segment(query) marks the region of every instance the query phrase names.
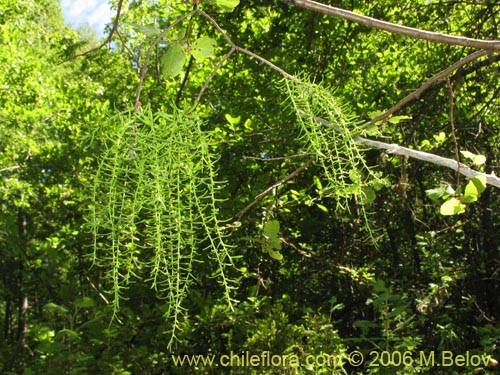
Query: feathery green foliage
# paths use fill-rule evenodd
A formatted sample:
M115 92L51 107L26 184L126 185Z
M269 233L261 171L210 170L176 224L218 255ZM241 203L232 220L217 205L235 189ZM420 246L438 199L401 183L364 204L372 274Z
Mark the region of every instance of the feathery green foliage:
M225 265L230 262L228 247L224 241L224 234L217 216L217 191L222 184L216 180L215 159L211 152L212 145L209 136L200 129L200 120L193 113L175 108L170 112L153 113L149 107L135 113L123 113L109 118L99 131L106 137L103 141L103 150L94 183L92 226L94 233L94 261L107 269L108 278L112 281L113 305L116 314L125 288L136 278L149 280L160 296L167 300L168 310L165 317L172 320L174 333L182 309L181 305L193 276L193 262L206 260L208 255L219 268L215 271L224 287L227 300L231 303L229 282L224 272Z
M360 203L368 203L374 200L376 191L388 183L366 163L361 143L356 142L355 137L363 133L365 129L358 119L349 112L333 94L331 89L307 81L300 76L293 79L285 79L285 85L288 96L288 100L296 113L301 133L300 139L304 142L308 152L316 157L318 162L324 170L324 175L328 182L327 189L332 196L337 199L337 207L342 206L343 201L354 196L359 197Z

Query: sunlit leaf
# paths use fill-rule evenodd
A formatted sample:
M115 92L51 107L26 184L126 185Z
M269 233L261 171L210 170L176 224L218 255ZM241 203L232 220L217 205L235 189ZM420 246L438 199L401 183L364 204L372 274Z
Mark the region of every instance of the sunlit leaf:
M239 124L241 120L241 116L233 117L229 114L225 114L225 118L229 123L230 124L234 126Z
M220 8L221 11L226 12L231 12L233 11L235 7L239 5L239 0L213 0L213 2L216 6Z
M486 157L483 155L479 155L472 153L468 151L460 151L463 156L471 160L474 165L481 165L485 163L486 161Z
M451 186L447 185L442 185L436 188L425 190L426 195L433 201L435 201L439 199L444 197L445 198L450 195L453 195L455 192Z
M403 116L391 116L388 120L389 123L394 124L399 124L401 121L410 119L413 117L409 116L401 115Z
M180 44L175 44L168 48L166 52L161 58L161 67L163 75L167 77L173 77L177 75L181 72L185 62L186 58L186 51Z
M213 56L216 44L215 40L209 37L204 36L194 41L191 47L190 51L193 57L200 61Z
M434 140L438 143L441 144L446 140L446 133L442 132L441 132L437 135L433 135Z
M469 181L465 189L464 196L464 203L468 203L476 201L481 193L485 190L487 181L486 176L476 176Z
M440 213L445 216L460 214L464 212L465 212L465 206L458 198L454 197L452 197L443 203L440 208Z
M266 242L266 248L268 251L271 250L280 250L281 248L281 240L277 237L272 237L274 238L269 238Z
M319 204L316 204L317 207L321 210L327 213L329 212L327 207L323 205Z
M130 24L136 32L143 34L149 37L151 37L158 36L161 32L161 31L154 23L146 25L141 25L131 22L127 23Z
M316 176L313 176L313 181L316 187L319 191L323 190L323 187L321 181L318 176L314 175Z

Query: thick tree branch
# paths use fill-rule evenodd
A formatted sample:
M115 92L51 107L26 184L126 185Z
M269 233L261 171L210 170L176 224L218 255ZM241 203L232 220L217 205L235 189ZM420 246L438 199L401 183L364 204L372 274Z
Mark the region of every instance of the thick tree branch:
M385 112L381 115L369 121L370 124L378 122L383 120L387 118L399 110L411 101L416 100L428 89L436 82L447 77L454 71L465 65L470 62L471 62L491 52L484 50L479 50L465 57L443 70L434 75L417 89L402 99L394 106Z
M415 150L400 146L396 144L389 144L384 142L372 140L359 136L354 138L355 141L374 148L383 149L392 154L405 156L452 169L469 178L472 178L478 176L486 176L488 184L500 188L500 178L492 173L488 174L474 170L464 164L460 163L455 160L446 158L429 153Z
M383 30L395 34L407 36L416 39L420 39L445 44L456 45L493 51L500 51L500 40L483 40L450 35L408 27L380 20L335 7L310 0L280 0L284 3L304 8L324 14L344 19L361 24L368 27Z

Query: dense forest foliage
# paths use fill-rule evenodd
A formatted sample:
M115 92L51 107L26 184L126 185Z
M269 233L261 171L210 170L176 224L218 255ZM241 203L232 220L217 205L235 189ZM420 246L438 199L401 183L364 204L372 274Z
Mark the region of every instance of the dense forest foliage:
M492 374L499 371L500 307L500 183L500 53L500 1L494 0L313 1L309 0L111 0L116 15L101 41L92 30L66 27L57 0L0 0L0 374L140 374Z

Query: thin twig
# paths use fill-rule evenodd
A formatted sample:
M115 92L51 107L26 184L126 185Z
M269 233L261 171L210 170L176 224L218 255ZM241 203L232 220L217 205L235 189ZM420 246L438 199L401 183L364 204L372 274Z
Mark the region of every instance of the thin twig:
M95 285L92 281L89 276L85 274L84 276L87 282L92 289L97 292L98 295L101 300L107 305L109 305L110 302L109 301L104 295Z
M450 105L449 114L451 130L453 141L454 142L455 156L457 163L457 185L459 184L460 164L460 158L459 147L456 135L456 131L454 113L455 102L454 101L454 94L452 86L449 77L447 79L447 83L449 95L449 99Z
M133 51L127 46L123 38L123 37L119 31L118 29L116 32L116 33L118 37L120 40L121 44L125 49L128 53L132 61L138 65L139 65L139 61L138 60L134 55Z
M191 55L188 62L184 75L179 87L175 101L175 104L178 106L182 97L186 84L190 75L194 60L194 57Z
M233 49L237 51L241 52L258 60L272 68L274 70L278 72L285 77L290 79L294 79L294 76L293 76L274 64L268 60L244 48L240 47L233 42L216 21L209 15L201 9L197 9L196 12L206 18L219 32L226 41L231 47Z
M80 54L78 54L72 57L72 59L73 59L84 56L91 53L101 49L111 42L114 34L117 30L118 29L119 19L122 7L124 0L120 0L117 6L117 9L115 19L111 30L108 36L104 42L100 45L87 51Z
M315 158L311 158L289 175L278 181L266 189L254 198L255 199L236 215L238 221L256 204L261 200L270 192L280 186L284 184L295 177L304 170L310 165L311 165Z
M465 57L443 70L434 75L416 90L402 99L394 106L385 112L381 115L369 121L369 125L384 120L399 110L411 101L419 99L423 92L424 92L436 82L450 75L452 72L468 63L473 61L489 53L489 51L485 50L481 50L473 53Z
M462 46L481 49L485 49L493 51L500 51L500 41L496 40L483 40L445 34L419 29L409 27L380 20L335 7L310 0L280 0L284 3L304 8L324 14L348 20L371 28L375 28L395 34L407 36L416 39L420 39L445 44Z
M294 158L299 158L303 157L310 156L310 154L304 153L303 154L299 154L295 155L280 157L267 158L259 157L245 156L245 155L241 158L246 159L263 161L279 161L288 160Z

